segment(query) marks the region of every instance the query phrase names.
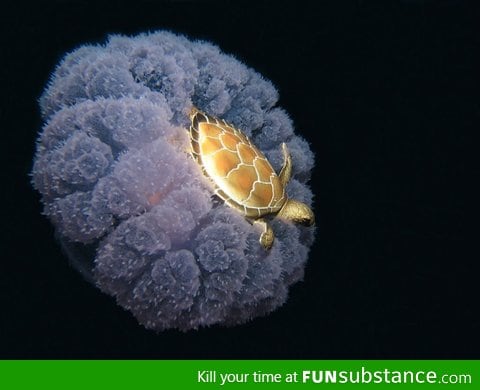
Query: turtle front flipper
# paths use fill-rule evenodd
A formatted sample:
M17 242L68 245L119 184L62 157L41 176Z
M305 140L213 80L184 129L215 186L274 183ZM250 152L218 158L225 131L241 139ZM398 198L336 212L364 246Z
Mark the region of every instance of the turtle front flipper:
M286 143L282 143L282 150L284 159L284 163L280 172L279 177L280 181L285 189L291 177L292 169L292 163L290 154L287 147Z
M259 239L260 244L267 250L268 250L272 247L274 240L274 233L272 229L268 223L262 218L260 218L253 221L254 224L261 226L262 230L262 232Z

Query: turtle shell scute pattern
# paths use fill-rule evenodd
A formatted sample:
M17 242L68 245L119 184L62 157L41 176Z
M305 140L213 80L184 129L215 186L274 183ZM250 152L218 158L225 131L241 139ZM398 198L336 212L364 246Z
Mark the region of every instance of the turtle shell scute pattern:
M190 134L192 146L192 153L195 159L203 169L205 175L213 181L216 194L230 206L237 209L248 217L257 218L267 214L278 212L286 200L285 190L277 175L264 155L243 133L226 122L203 113L198 112L193 115L190 130Z

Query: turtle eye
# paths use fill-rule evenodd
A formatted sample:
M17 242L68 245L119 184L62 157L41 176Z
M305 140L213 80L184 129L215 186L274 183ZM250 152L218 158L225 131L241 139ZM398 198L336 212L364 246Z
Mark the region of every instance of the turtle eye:
M303 215L300 221L298 222L303 226L313 226L315 222L315 216L312 211L308 206L305 206L302 211L303 213Z
M304 226L313 226L315 223L315 218L313 212L309 217L304 219L301 223Z

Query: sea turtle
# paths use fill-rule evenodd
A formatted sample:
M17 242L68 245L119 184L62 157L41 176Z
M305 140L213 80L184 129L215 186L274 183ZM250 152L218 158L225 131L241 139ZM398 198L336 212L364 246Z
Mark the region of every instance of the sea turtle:
M252 223L261 225L263 231L260 236L260 244L266 249L270 249L274 240L273 230L263 217L269 215L273 215L308 226L314 224L314 214L306 204L287 198L285 188L291 176L292 168L291 158L285 142L282 145L284 164L278 176L265 156L251 141L247 136L226 121L207 114L193 107L190 114L191 124L190 129L191 151L193 157L202 168L205 175L212 180L216 193L226 204L240 212Z

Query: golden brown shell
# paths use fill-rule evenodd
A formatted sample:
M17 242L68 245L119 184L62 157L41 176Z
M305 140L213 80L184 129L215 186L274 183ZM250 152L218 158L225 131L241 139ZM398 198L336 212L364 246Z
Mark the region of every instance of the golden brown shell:
M267 214L278 212L286 201L285 190L279 178L262 152L240 131L224 121L195 110L191 115L192 123L190 129L190 133L192 148L192 154L203 169L205 174L212 180L215 186L217 195L223 199L226 203L242 212L247 217L257 218Z

